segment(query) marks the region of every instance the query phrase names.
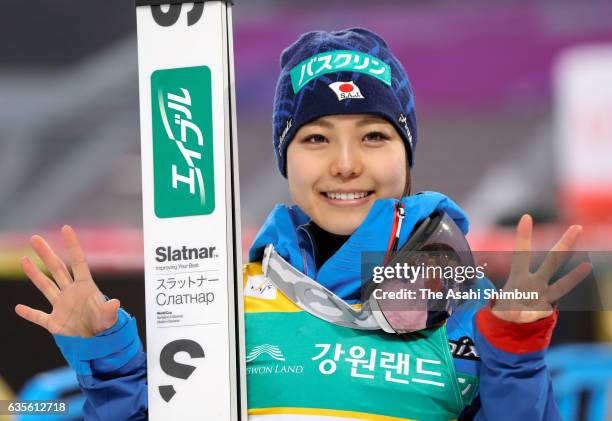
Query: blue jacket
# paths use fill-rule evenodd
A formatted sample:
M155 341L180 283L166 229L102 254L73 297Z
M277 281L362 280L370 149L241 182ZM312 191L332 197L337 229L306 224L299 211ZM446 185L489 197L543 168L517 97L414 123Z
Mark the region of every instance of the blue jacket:
M549 343L557 314L530 324L515 324L496 318L485 303L478 303L454 312L446 324L456 370L478 377L480 384L459 419L492 420L561 420L553 398L551 382L544 360L544 352ZM135 319L121 309L117 323L111 328L91 338L55 336L55 340L71 367L75 369L82 390L86 397L84 412L87 420L138 420L147 419L147 387L146 358L137 332ZM338 251L318 269L314 263L315 250L313 241L302 227L309 219L299 208L277 205L260 230L250 250L249 257L251 261L260 261L263 248L271 242L280 254L295 267L349 302L359 301L360 275L360 252L366 250L386 250L396 199L383 199L376 202L361 225ZM407 214L400 234L400 245L404 243L415 225L436 210L442 210L451 216L466 235L469 223L462 210L451 200L440 193L425 192L403 199ZM469 351L475 347L477 357Z

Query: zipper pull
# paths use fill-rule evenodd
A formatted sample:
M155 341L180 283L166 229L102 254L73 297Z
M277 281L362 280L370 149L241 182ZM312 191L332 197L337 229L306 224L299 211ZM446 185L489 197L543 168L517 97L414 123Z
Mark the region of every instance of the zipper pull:
M401 203L398 203L398 210L397 208L398 216L398 223L397 225L395 239L396 237L396 247L399 240L399 239L402 223L405 217L405 211L404 207Z

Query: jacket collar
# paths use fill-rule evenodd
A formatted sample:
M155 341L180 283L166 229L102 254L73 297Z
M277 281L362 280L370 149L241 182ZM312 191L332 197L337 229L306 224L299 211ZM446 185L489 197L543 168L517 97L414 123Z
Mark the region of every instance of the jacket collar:
M279 254L297 269L323 285L348 302L359 302L361 281L361 256L363 252L385 251L387 246L393 223L395 209L398 199L379 199L373 205L365 219L339 250L326 261L317 272L314 259L314 244L308 232L304 227L311 219L297 206L287 207L281 204L275 206L258 233L249 253L249 261L261 261L265 245L272 243ZM445 195L435 192L421 192L411 196L402 198L402 202L405 207L405 216L400 234L399 247L405 243L416 225L437 210L446 212L466 235L468 231L468 220L462 209L453 201Z

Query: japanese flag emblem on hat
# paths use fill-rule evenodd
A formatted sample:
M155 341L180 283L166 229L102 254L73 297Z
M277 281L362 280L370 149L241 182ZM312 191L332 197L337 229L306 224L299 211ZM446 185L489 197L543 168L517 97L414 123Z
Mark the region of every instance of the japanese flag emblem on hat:
M335 82L328 85L330 89L332 89L336 95L339 101L347 99L364 99L364 97L361 93L359 87L352 81L346 82L338 81L340 82Z

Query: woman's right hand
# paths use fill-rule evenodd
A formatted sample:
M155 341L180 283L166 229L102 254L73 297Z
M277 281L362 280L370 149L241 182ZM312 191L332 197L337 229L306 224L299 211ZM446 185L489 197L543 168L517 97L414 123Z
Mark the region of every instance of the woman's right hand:
M92 277L83 251L80 246L75 232L71 227L66 225L60 231L71 261L72 277L64 263L55 253L45 240L37 235L31 236L30 243L35 251L51 274L53 279L47 276L28 258L24 256L21 260L22 267L25 273L52 305L52 310L50 314L19 303L15 308L16 313L23 318L44 328L52 334L70 336L91 337L113 326L117 320L120 303L115 299L107 301L96 285Z

